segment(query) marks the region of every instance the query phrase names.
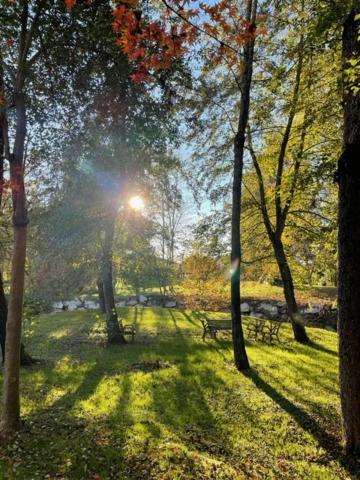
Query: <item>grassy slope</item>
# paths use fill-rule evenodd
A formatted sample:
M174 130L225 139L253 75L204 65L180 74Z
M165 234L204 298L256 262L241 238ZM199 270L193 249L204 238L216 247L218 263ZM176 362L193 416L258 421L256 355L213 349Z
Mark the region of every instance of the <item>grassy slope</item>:
M3 479L17 478L26 480L50 478L78 480L83 479L159 479L163 480L200 479L320 479L333 480L352 478L342 460L339 446L340 428L337 371L336 336L332 333L313 329L309 333L318 346L313 348L293 344L287 325L282 336L286 343L277 347L249 341L248 351L253 369L248 375L239 374L232 366L231 343L225 333L218 342L212 340L202 341L199 320L194 313L160 309L132 309L121 311L125 322L136 323L139 332L135 345L104 349L99 331L99 315L91 312L66 313L41 317L27 331L27 344L31 353L46 360L44 364L22 371L22 411L26 426L12 447L0 451ZM159 360L162 368L154 371L145 371L151 362Z
M265 300L284 301L283 287L252 281L241 281L241 290L244 300L249 299ZM299 303L310 304L334 303L336 301L337 291L336 287L319 287L296 288L296 297ZM228 282L216 282L216 281L204 287L205 296L210 294L228 301L230 301L230 287ZM193 284L189 288L177 287L176 292L192 296L196 290Z

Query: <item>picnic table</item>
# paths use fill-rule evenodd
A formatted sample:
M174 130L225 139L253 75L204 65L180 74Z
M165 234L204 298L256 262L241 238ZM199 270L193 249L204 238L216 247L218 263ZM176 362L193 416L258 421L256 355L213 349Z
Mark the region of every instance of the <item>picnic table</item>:
M275 338L280 344L281 342L279 336L280 331L282 324L281 322L273 320L257 318L251 318L247 326L248 338L253 338L257 341L258 336L261 336L262 340L272 343Z

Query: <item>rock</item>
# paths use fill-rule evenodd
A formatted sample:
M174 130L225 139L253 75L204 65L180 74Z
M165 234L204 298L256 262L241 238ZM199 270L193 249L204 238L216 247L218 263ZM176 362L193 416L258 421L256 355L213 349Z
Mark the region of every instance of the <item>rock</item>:
M53 310L57 310L62 311L63 303L61 302L54 302L51 306L51 307Z
M116 307L125 307L126 305L126 301L124 300L120 300L122 301L118 301L116 304Z
M82 307L82 303L76 300L72 300L70 301L64 302L64 306L65 304L68 308L68 311L74 311L80 307Z
M249 304L247 303L241 303L241 313L244 314L249 314L251 313L251 309Z
M99 304L93 301L85 301L85 308L90 309L97 309L99 308Z
M126 306L136 306L138 303L138 301L134 299L131 299L126 302Z
M142 304L147 304L148 300L148 298L147 297L143 295L139 295L139 302Z
M303 313L306 314L318 314L320 312L321 308L321 306L319 305L312 305L314 306L309 306L302 310Z
M271 315L269 316L274 316L278 315L278 307L274 305L267 303L261 303L259 306L259 310L263 311L265 313Z
M175 301L167 301L166 303L165 301L164 307L167 308L175 308L177 306L177 302Z

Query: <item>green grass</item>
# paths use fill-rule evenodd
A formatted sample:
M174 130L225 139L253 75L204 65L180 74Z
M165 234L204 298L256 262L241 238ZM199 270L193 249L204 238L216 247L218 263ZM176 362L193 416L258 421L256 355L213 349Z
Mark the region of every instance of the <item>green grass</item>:
M2 479L66 479L70 480L119 479L166 480L311 479L335 480L352 478L349 470L354 469L342 455L336 344L336 334L309 328L314 347L307 347L292 343L290 329L286 325L282 334L283 344L275 347L253 341L247 344L252 370L246 374L239 374L233 366L230 337L226 334L221 335L218 341L201 339L202 330L198 315L190 312L150 308L121 309L124 323L135 323L138 330L136 342L122 347L105 348L101 321L98 314L91 312L79 312L42 316L26 329L26 343L30 352L45 361L32 368L22 370L22 414L25 427L11 446L0 451Z
M251 299L266 301L269 300L285 302L284 296L283 287L254 281L245 280L241 282L241 290L242 296L245 301ZM334 304L337 294L337 287L305 287L296 286L296 297L299 303L308 304L329 303ZM220 280L217 282L210 282L204 289L204 293L195 292L193 284L190 288L183 288L181 285L176 288L177 293L181 293L187 296L191 296L195 294L195 296L213 296L221 298L226 301L230 302L230 283Z

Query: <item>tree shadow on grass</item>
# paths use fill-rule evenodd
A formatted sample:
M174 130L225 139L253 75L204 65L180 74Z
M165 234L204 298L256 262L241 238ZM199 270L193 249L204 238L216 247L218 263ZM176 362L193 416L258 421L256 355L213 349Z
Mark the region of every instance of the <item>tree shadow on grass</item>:
M323 429L313 417L307 412L289 400L259 376L255 370L250 370L242 373L247 377L255 384L257 388L261 390L270 398L275 402L295 420L302 429L311 434L318 443L327 453L331 460L339 461L344 469L357 478L360 473L360 467L355 458L346 455L337 437Z
M309 345L308 346L315 350L337 357L338 357L338 352L327 348L317 342L311 341Z
M190 315L184 311L181 311L182 315L184 316L187 321L198 328L201 328L201 320L205 320L206 319L206 315L204 313L192 311Z
M124 452L127 430L133 422L129 406L132 387L129 375L125 373L113 379L99 359L97 359L84 374L77 386L72 390L74 372L70 370L57 376L51 371L48 377L56 384L67 390L65 394L46 407L38 408L25 418L24 428L17 440L22 451L22 464L17 469L17 474L22 473L24 475L15 478L32 478L37 471L40 478L63 476L67 478L86 479L98 475L102 478L119 478L119 474L125 470ZM102 409L106 411L100 415L93 415L88 408L82 409L82 401L88 401L96 392L98 387L105 378L110 378L112 402L107 403L108 391L101 392ZM96 412L98 398L94 398L94 408Z
M228 412L223 412L227 419L223 419L217 407L218 397L223 401L223 396L232 393L227 390L227 384L216 372L211 364L209 365L204 364L203 353L209 351L208 345L199 342L195 343L180 333L176 339L182 357L176 362L176 371L169 372L169 375L151 383L153 405L152 409L156 416L156 422L160 424L168 431L173 442L186 446L188 452L198 452L195 454L207 455L216 461L226 463L233 453L229 432L226 430L229 426L227 418ZM237 408L244 412L244 416L252 422L256 422L252 411L241 398L237 398Z

